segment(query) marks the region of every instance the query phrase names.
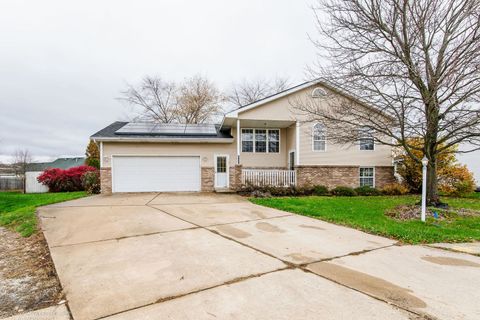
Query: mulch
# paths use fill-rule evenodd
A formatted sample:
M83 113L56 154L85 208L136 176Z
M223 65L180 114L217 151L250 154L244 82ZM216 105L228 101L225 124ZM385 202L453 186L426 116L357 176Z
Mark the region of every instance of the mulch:
M433 217L438 220L443 220L450 219L453 217L457 217L480 216L480 212L476 210L451 208L447 209L439 208L427 208L426 217ZM421 215L421 207L418 205L401 205L385 212L386 215L394 219L403 221L408 220L416 220L420 219Z

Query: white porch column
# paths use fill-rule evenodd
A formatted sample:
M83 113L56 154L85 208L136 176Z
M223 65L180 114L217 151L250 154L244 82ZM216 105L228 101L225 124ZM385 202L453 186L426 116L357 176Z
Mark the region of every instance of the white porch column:
M295 150L295 165L300 165L300 124L297 120L296 124L295 139L296 139Z
M241 141L241 132L240 123L240 119L237 119L237 159L236 161L237 165L240 165L240 161Z

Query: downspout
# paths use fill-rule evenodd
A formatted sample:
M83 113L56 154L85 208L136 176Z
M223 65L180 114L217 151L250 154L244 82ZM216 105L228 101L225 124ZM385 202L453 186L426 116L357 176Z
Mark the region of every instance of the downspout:
M295 166L301 165L300 164L300 124L297 120L296 124L295 139L296 137L295 154Z
M237 118L237 161L237 165L240 165L240 160L241 136L240 121L241 120Z

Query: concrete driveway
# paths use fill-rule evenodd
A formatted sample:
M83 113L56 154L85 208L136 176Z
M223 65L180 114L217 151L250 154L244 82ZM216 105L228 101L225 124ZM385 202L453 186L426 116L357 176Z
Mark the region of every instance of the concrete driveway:
M480 319L480 257L421 246L400 246L391 240L313 219L254 205L235 195L209 194L180 194L120 194L90 197L40 208L39 216L72 316L77 320L105 318L111 320L158 319L415 319L425 318L452 319Z

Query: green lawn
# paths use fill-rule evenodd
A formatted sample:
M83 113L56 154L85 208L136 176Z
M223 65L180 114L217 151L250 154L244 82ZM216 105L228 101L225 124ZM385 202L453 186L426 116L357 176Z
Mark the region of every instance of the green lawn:
M399 205L413 204L419 201L419 196L379 196L377 197L297 197L275 198L253 198L249 200L257 204L312 217L362 230L369 233L376 234L396 239L406 243L462 242L480 240L480 217L453 217L447 220L439 221L429 218L425 224L418 220L398 221L388 217L384 214L386 210L392 209ZM462 208L480 210L480 196L473 196L466 198L441 198L453 208Z
M65 201L80 198L86 196L86 192L53 193L31 194L23 194L16 192L0 192L0 225L4 226L19 232L22 236L27 237L33 234L37 229L37 222L35 214L36 207Z

